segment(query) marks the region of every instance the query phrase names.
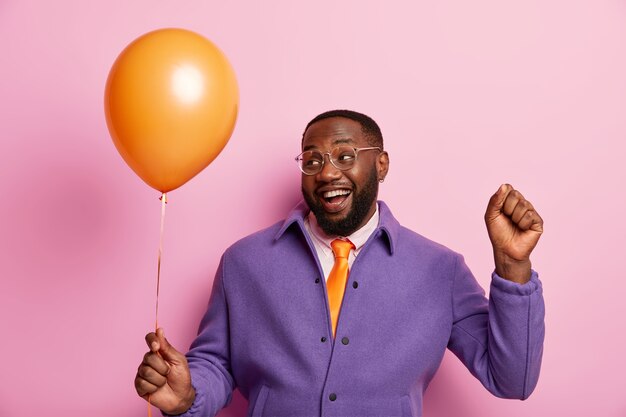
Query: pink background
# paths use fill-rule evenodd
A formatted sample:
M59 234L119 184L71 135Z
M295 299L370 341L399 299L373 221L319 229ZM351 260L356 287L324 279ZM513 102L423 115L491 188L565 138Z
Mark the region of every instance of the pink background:
M392 166L380 194L403 224L460 252L485 288L493 265L482 217L488 198L502 182L511 182L535 204L546 221L546 231L532 259L545 284L547 334L542 375L535 393L525 402L500 400L487 393L450 353L426 396L426 417L626 416L624 388L626 311L624 261L626 226L624 154L626 150L626 4L623 0L505 2L500 0L376 1L265 1L49 1L3 0L0 4L1 257L0 318L0 416L146 416L146 404L134 394L133 377L146 347L142 338L153 326L159 211L158 193L141 182L122 161L109 138L102 108L106 76L117 54L133 39L153 29L173 26L195 30L216 42L229 57L237 73L241 92L240 118L231 141L215 163L190 182L168 196L160 321L173 344L187 350L205 306L220 253L238 238L281 219L299 199L299 173L291 158L298 153L302 128L315 114L331 108L352 108L370 114L381 124ZM245 402L239 394L222 416L245 416Z

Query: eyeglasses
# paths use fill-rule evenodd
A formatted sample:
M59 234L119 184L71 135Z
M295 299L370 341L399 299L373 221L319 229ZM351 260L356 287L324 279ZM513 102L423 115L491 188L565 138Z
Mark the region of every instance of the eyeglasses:
M334 167L342 171L351 169L356 163L359 151L376 150L382 150L378 147L371 147L357 148L349 146L337 146L330 151L323 153L317 150L309 150L303 152L295 158L301 171L306 175L314 175L322 171L325 161L324 155L328 155L331 163Z

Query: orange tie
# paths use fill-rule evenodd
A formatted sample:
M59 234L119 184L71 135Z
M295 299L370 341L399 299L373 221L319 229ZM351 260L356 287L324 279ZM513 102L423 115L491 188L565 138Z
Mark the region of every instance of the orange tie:
M329 306L332 324L333 338L335 337L337 324L342 301L344 294L347 281L349 267L348 262L348 257L350 250L355 248L352 242L338 239L331 242L331 246L335 257L335 262L327 281L327 287L329 302Z

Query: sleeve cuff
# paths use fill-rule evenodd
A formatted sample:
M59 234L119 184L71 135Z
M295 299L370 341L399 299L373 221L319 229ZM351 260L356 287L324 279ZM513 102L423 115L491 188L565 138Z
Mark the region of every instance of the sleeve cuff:
M501 277L494 271L492 275L491 287L505 293L516 295L527 296L541 289L542 285L537 272L531 269L531 277L529 281L523 284L516 283L508 280Z

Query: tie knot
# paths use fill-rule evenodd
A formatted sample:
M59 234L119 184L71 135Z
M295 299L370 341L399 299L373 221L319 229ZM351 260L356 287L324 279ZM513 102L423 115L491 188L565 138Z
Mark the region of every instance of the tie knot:
M351 249L354 249L355 247L351 241L347 240L336 239L331 242L331 247L336 258L345 258L347 259Z

